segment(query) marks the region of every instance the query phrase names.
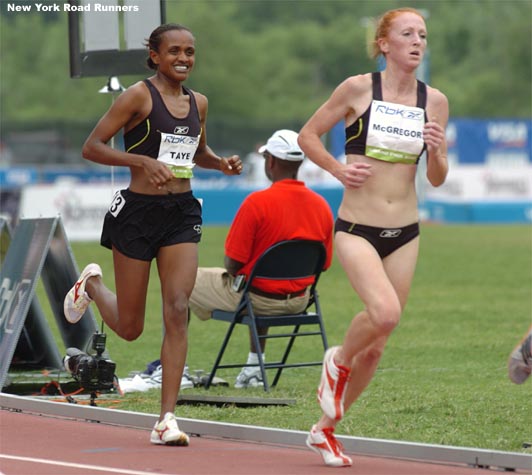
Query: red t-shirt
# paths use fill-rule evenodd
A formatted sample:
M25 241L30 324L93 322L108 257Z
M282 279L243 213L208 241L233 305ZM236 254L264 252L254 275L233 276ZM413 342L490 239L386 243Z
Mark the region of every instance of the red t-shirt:
M329 267L332 259L333 219L332 212L327 202L322 196L306 187L303 181L287 179L275 182L267 189L254 192L247 196L237 213L229 231L225 245L225 255L244 264L238 273L249 275L256 261L265 250L279 241L293 239L309 239L323 242L327 252L327 257L324 269ZM301 291L312 283L312 278L295 281L257 280L254 285L265 292L285 294Z

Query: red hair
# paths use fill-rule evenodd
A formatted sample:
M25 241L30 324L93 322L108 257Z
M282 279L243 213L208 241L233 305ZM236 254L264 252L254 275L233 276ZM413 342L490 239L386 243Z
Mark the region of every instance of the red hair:
M374 59L378 57L382 53L378 44L379 39L388 37L392 22L399 16L404 13L413 13L422 18L424 17L419 10L408 7L386 11L379 19L376 24L374 39L369 46L370 56Z

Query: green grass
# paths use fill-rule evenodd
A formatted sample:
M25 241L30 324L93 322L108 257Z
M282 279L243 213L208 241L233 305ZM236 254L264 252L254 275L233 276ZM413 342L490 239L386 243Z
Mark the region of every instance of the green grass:
M508 355L529 325L532 317L531 228L526 226L446 226L423 224L418 267L409 302L399 326L391 337L374 380L338 426L337 433L363 437L521 452L523 442L532 442L532 381L519 386L508 381L506 366ZM175 412L182 417L307 431L320 415L315 392L319 380L320 368L286 369L277 387L267 394L260 390L239 390L219 387L208 390L209 395L248 396L296 399L296 405L249 408L180 405ZM140 370L159 355L161 338L161 306L157 274L153 265L144 334L136 342L128 343L108 333L108 349L117 366L117 374L124 378L131 370ZM330 270L323 274L319 289L330 345L340 344L350 321L361 306L336 259ZM210 370L227 325L220 322L202 322L193 317L190 326L188 363L192 370ZM223 264L223 247L227 227L206 227L200 249L200 265L219 266ZM71 243L79 268L92 260L102 264L106 284L113 286L111 253L95 243ZM123 396L120 409L152 413L159 412L159 390L146 393L131 393ZM244 358L248 350L247 329L238 328L227 356ZM302 338L296 344L292 356L309 354L321 360L320 347L309 338ZM226 370L219 373L232 385L238 370ZM277 351L276 341L269 341L267 351L268 360ZM184 394L206 394L203 388L188 389Z

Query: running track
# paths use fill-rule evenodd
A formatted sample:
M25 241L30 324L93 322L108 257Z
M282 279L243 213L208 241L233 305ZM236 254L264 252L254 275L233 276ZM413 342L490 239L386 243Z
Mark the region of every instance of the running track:
M155 446L150 444L148 430L71 419L62 417L0 410L0 471L6 475L67 475L113 474L146 475L150 474L201 475L306 475L334 473L335 469L324 466L319 456L305 448L237 441L212 437L191 437L190 447L175 447ZM461 465L434 463L362 456L352 454L354 461L353 467L337 469L341 473L375 475L486 475L494 471Z

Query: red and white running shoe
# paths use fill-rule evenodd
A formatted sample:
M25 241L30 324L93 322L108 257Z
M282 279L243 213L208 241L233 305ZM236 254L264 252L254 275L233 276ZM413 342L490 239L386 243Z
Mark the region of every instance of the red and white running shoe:
M338 442L333 433L334 429L333 427L321 429L317 429L314 424L306 441L306 445L315 452L321 455L325 464L329 466L337 467L352 466L352 459L344 454L342 444Z
M162 421L156 423L151 433L150 440L152 444L162 445L189 446L189 439L188 435L179 429L175 415L169 411L165 415Z
M335 346L328 349L325 354L322 367L322 372L320 384L318 390L318 400L323 411L327 417L337 421L343 417L344 413L344 405L345 393L349 381L350 369L341 365L337 365L334 361L334 355L339 347Z
M96 276L102 277L102 271L99 265L94 263L91 263L85 267L77 281L67 294L64 300L64 314L67 321L74 324L78 322L84 314L92 300L85 291L85 288L88 278Z

